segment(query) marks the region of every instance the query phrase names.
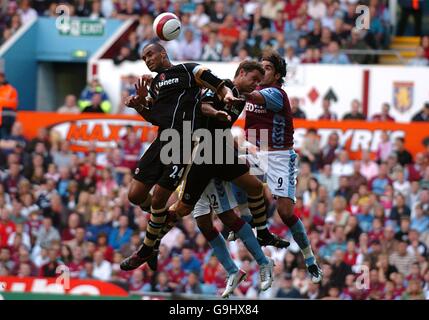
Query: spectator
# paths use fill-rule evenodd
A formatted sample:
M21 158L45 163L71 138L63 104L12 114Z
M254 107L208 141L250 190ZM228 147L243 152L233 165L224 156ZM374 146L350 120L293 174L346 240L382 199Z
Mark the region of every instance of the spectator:
M405 139L401 137L399 137L395 139L395 146L397 158L399 163L403 166L405 166L412 163L413 159L411 153L406 150L405 147Z
M192 272L196 272L199 274L201 266L201 264L198 260L194 255L191 248L189 246L185 246L182 250L182 257L181 264L184 271L188 273Z
M43 247L48 248L50 247L53 241L57 241L61 239L58 230L52 226L52 219L50 216L46 216L43 218L43 222L37 234L36 245L40 246L38 247Z
M87 17L90 15L91 11L89 3L85 0L77 0L75 4L75 12L78 17Z
M109 262L113 262L114 252L113 248L109 245L108 244L108 234L101 232L103 233L99 233L97 239L97 250L103 253L104 259L108 261Z
M209 24L210 20L209 16L205 13L204 4L200 3L196 5L195 12L191 15L190 20L191 24L195 27L199 29L208 24Z
M394 122L395 120L389 113L390 109L390 105L387 103L383 103L382 106L382 112L379 114L377 114L373 115L372 120L372 121L387 122Z
M327 8L325 3L321 0L310 0L308 4L308 15L313 19L317 20L322 18L326 16L327 12Z
M416 122L429 122L429 102L426 102L424 105L422 110L418 113L412 117L411 121Z
M333 201L333 211L329 212L326 218L326 220L334 221L336 225L344 227L347 225L347 222L350 215L350 212L346 211L346 206L347 204L346 199L340 196L336 196Z
M387 166L385 163L382 163L379 168L379 170L378 175L369 180L369 186L371 191L377 195L383 195L386 190L387 185L392 185L392 180L388 177Z
M306 119L306 115L304 111L301 109L299 104L300 104L299 98L295 97L293 97L290 99L292 114L293 118L302 119Z
M234 17L232 14L228 14L225 18L223 22L220 26L218 32L218 37L220 42L222 43L223 47L230 47L239 39L240 31L235 27L234 22Z
M57 111L58 113L62 113L67 114L67 113L74 114L79 114L80 112L80 110L76 103L76 98L74 95L70 94L65 97L64 105L58 108Z
M97 111L108 113L111 111L111 104L106 93L105 92L98 80L94 78L82 92L79 99L78 104L81 110L85 110L87 107L91 106L94 102L93 97L97 94L101 95L95 100L99 105ZM91 110L95 108L91 108Z
M337 120L338 118L336 114L330 110L331 105L331 101L327 98L324 98L322 104L323 113L319 116L319 120Z
M333 285L341 289L344 286L347 275L352 274L352 270L351 267L344 262L344 256L345 252L341 250L336 250L334 254L333 260L332 273L333 276L331 280L332 285Z
M416 230L410 229L408 236L409 246L408 244L407 251L408 253L413 255L417 258L422 257L424 260L428 256L428 252L427 247L423 242L419 240L419 234ZM418 262L414 263L418 266L419 266Z
M338 250L345 252L347 248L346 238L345 236L344 227L340 225L338 225L334 227L334 231L333 240L329 243L325 245L320 248L319 255L324 259L328 261L331 261L331 257L332 258L335 251ZM332 218L328 219L326 220L331 220L333 223Z
M319 174L318 179L319 183L327 188L328 191L331 196L335 194L333 193L338 189L339 183L339 176L333 174L332 170L332 166L329 164L325 164L323 167L322 172Z
M408 276L410 272L412 264L416 261L416 257L413 255L407 252L407 243L404 241L400 241L398 245L397 249L389 258L390 263L397 268L400 273L406 276Z
M37 12L31 7L31 3L30 0L22 0L20 3L20 8L18 9L18 13L20 16L22 25L24 25L36 19L37 17Z
M105 18L101 10L101 2L100 0L96 0L92 2L91 11L89 17L89 19L96 20L103 18ZM120 16L117 17L120 18Z
M340 176L350 176L352 175L354 170L352 162L349 159L348 152L344 150L338 153L338 159L333 162L332 167L332 171L333 175Z
M366 118L364 114L360 112L361 105L359 101L357 99L353 99L351 105L351 112L347 113L343 118L343 120L366 120Z
M421 28L423 8L423 0L419 0L415 1L411 0L399 0L399 4L401 8L401 12L400 19L398 24L397 35L400 36L404 35L405 29L410 15L412 15L414 20L414 36L421 36Z
M428 66L429 62L429 60L426 58L425 51L422 46L418 46L416 49L416 56L408 61L407 65L412 66L421 66L423 67Z
M8 240L11 235L16 231L16 227L14 222L10 220L10 213L8 209L0 207L0 247L6 247L8 244Z
M351 36L350 37L346 42L344 48L350 50L366 50L371 49L368 45L363 38L364 34L362 31L356 28L353 28L351 32ZM369 55L361 54L355 54L351 53L353 54L348 54L348 57L351 63L360 64L366 64L370 62L370 57Z
M102 107L103 103L101 99L102 99L102 95L97 93L93 95L91 99L91 104L86 107L82 110L82 113L105 113L105 112Z
M410 280L409 284L408 282L408 287L405 293L402 294L401 299L402 300L422 300L426 299L422 291L421 282L417 280Z
M351 188L349 184L349 177L347 176L341 176L339 182L339 187L335 192L335 196L340 196L346 199L346 204L350 202L352 195L353 190Z
M302 158L302 161L309 162L311 165L312 171L315 171L317 168L317 164L316 159L320 159L320 139L315 128L309 128L306 134L300 150L300 154Z
M399 226L399 223L402 217L407 216L405 217L410 217L411 213L411 212L410 208L406 205L404 195L400 194L399 193L396 197L396 204L392 209L390 213L389 219L392 220L396 221Z
M179 46L178 59L183 60L199 60L201 56L201 41L197 39L194 38L194 34L192 30L189 29L185 31L184 38L179 42Z
M426 214L425 216L423 210L421 203L417 203L415 206L413 214L411 220L411 229L417 230L420 234L427 233L429 232L429 218Z
M341 150L341 148L339 144L339 137L337 133L336 132L332 132L328 137L328 141L325 147L322 149L321 154L322 159L321 164L323 166L326 164L332 164L336 157L339 153Z
M285 298L294 299L301 298L301 294L297 288L293 286L292 275L288 272L281 281L280 287L276 294L276 298Z
M223 22L226 16L225 10L225 6L223 2L216 2L214 7L214 11L211 13L210 18L211 23L213 28L216 29L218 29Z
M64 228L61 233L61 237L62 241L69 241L75 238L76 233L77 229L80 225L81 224L79 215L76 213L71 213L68 217L67 228Z
M116 250L121 248L121 246L129 242L131 238L132 231L128 226L129 222L128 221L128 217L124 215L122 215L121 217L120 215L118 222L119 222L118 227L114 228L113 229L110 234L109 239L109 245L110 245Z
M100 251L95 251L94 256L93 269L92 276L96 279L104 281L109 281L111 278L112 272L112 268L111 263L104 259L104 254Z
M94 262L92 258L88 256L89 257L85 257L83 261L83 267L79 274L79 278L82 279L95 279L94 274L93 276L94 270Z
M70 150L70 143L66 140L60 142L60 150L54 151L52 152L53 158L53 162L58 168L69 167L71 166L72 162L73 154Z
M114 57L113 62L116 65L118 65L125 61L137 61L138 59L138 57L136 53L133 53L129 46L122 46L120 49L119 53L118 55ZM85 112L85 108L84 111L82 112Z
M15 121L16 116L16 112L18 105L18 96L17 91L12 85L7 82L5 77L5 73L0 71L0 114L1 118L0 125L0 139L7 139L11 133L11 130Z
M204 47L202 53L201 59L205 61L220 61L222 49L222 44L218 41L216 33L212 32L209 35L208 43L204 45Z
M56 249L49 249L48 252L48 257L49 261L44 265L40 268L39 276L44 277L50 277L52 278L57 277L57 269L59 265L58 258L58 253Z
M331 41L328 46L327 53L326 53L322 55L322 60L321 62L325 64L349 64L350 62L347 56L339 51L339 46L338 42L334 41Z
M160 272L156 277L156 281L154 286L152 289L152 291L159 292L164 292L164 293L168 292L172 292L175 290L174 289L171 285L171 281L170 283L166 273L164 272Z
M362 160L360 163L360 173L368 180L370 180L377 175L379 171L379 167L378 166L375 162L371 160L371 153L367 150L362 150Z
M393 187L396 194L400 194L407 197L411 192L411 185L409 181L405 179L404 173L402 170L398 170L395 172L396 176L395 180L393 183Z
M313 47L319 46L321 42L322 28L322 24L320 20L315 20L314 23L313 30L307 34L309 47L310 46Z
M390 139L388 132L384 131L381 134L381 141L378 146L377 149L377 160L378 162L382 162L387 161L388 157L392 154L393 150L393 145Z
M359 192L358 191L360 186L363 185L367 185L367 179L361 173L361 163L359 160L355 160L353 164L353 174L350 176L349 181L350 188L353 193Z
M202 289L199 280L199 272L190 272L187 277L187 281L182 286L179 290L178 292L186 293L187 294L203 294Z

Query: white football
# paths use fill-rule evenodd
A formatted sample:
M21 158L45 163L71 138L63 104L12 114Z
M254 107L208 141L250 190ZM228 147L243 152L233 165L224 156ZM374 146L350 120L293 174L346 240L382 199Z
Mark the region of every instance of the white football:
M176 39L180 35L181 29L181 23L178 17L172 13L165 12L161 14L156 17L153 24L153 28L154 32L159 39L168 41Z

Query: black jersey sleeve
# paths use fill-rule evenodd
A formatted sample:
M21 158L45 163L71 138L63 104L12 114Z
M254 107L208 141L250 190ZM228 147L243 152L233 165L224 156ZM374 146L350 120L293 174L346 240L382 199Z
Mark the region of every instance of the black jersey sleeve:
M193 79L198 86L207 88L215 92L216 92L221 88L224 83L224 81L216 76L207 68L199 64L195 63L186 63L185 66Z

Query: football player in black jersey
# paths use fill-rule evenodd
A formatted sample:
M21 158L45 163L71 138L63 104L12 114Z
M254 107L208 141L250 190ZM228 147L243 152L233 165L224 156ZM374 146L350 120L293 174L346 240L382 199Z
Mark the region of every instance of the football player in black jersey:
M176 214L180 217L190 214L209 182L213 178L218 178L225 181L230 181L245 191L248 196L249 208L253 218L253 223L257 230L257 236L261 245L270 245L282 248L289 246L288 242L269 232L267 228L267 215L262 182L253 175L249 174L249 168L246 164L239 161L237 153L233 150L234 158L233 163L227 163L225 160L221 163L217 163L215 159L215 152L219 146L217 141L214 142L212 152L213 158L210 164L204 163L200 164L192 163L183 185L182 196L175 210ZM203 101L202 110L206 120L204 126L211 134L215 138L215 131L222 129L230 129L245 107L245 102L231 106L227 104L218 97L214 92L210 91L202 97ZM234 82L226 80L225 85L231 89L235 97L239 98L241 94L251 92L255 89L264 73L263 68L255 68L255 62L244 61L240 64L235 75ZM225 143L221 143L224 155L228 153L228 149L234 149L234 146ZM227 121L221 118L223 114Z
M151 257L154 251L153 247L161 229L164 225L168 214L167 201L180 182L188 162L183 160L186 156L182 146L175 152L180 152L180 162L164 164L160 156L161 150L166 143L159 138L163 130L174 129L182 136L185 121L190 121L192 130L199 128L201 101L201 88L207 88L215 92L219 99L229 105L242 101L234 96L230 88L226 86L224 81L215 76L207 69L197 63L188 63L172 65L164 47L158 43L151 43L144 48L142 57L150 71L157 73L156 77L144 76L136 87L137 94L127 98L126 105L133 108L148 121L154 125L158 126L158 136L142 157L135 171L128 195L130 202L143 208L147 208L149 202L151 214L143 244L137 251L123 261L120 266L124 270L132 270L137 268ZM153 196L149 197L149 191L153 188Z

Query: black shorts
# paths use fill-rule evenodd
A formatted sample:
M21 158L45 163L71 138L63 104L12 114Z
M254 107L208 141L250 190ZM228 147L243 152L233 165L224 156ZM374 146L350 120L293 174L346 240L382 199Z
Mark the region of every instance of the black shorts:
M235 154L234 164L198 164L193 163L186 175L184 184L182 187L182 195L181 200L186 204L193 206L197 203L211 179L216 178L226 181L231 181L245 174L250 170L247 164L240 163L237 156Z
M161 162L160 155L162 144L158 137L150 146L139 161L134 173L134 179L148 185L154 185L156 184L173 192L179 185L183 177L187 164L179 164L177 163L165 164Z

